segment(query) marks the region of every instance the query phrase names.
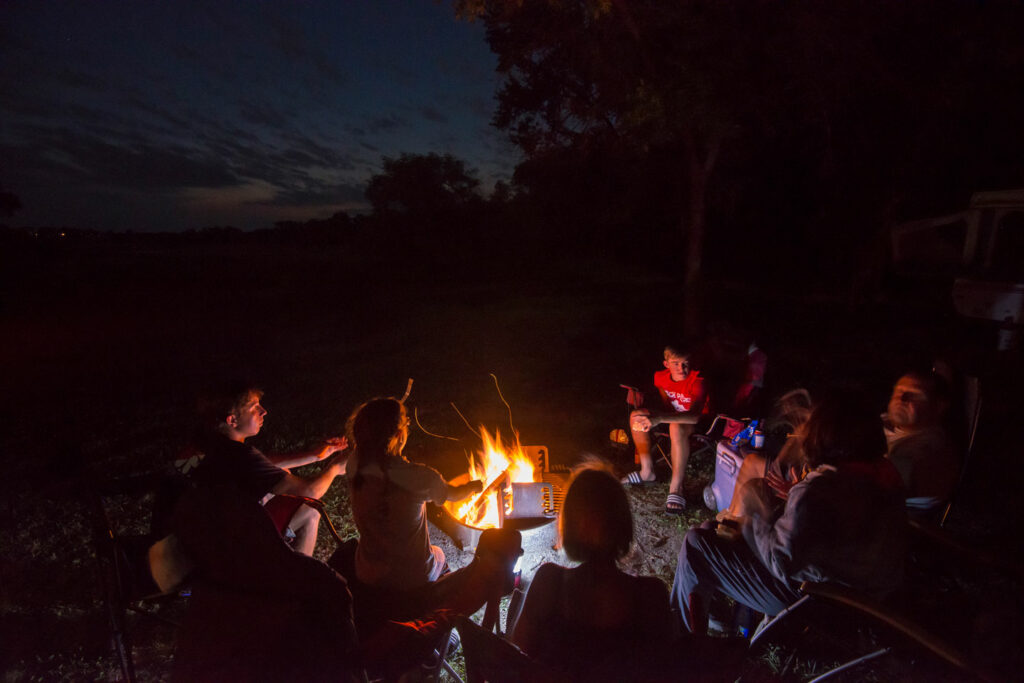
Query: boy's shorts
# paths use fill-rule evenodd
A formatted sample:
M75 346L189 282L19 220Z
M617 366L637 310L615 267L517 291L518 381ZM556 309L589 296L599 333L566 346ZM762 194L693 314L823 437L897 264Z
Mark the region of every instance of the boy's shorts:
M296 497L275 495L264 505L264 509L271 518L275 525L279 533L283 534L288 523L303 503L301 499Z

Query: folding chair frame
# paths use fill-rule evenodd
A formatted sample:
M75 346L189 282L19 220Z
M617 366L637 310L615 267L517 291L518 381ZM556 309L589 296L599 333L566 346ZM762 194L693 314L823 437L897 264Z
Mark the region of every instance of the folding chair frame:
M138 477L107 482L90 486L87 491L93 530L93 543L98 565L102 593L112 642L125 681L130 683L136 680L131 637L131 626L128 616L129 612L175 627L179 625L177 621L165 617L144 606L169 601L179 598L179 593L162 593L153 585L154 592L140 593L137 578L148 573L148 561L144 553L157 539L155 534L120 535L108 511L105 500L116 495L133 495L138 496L157 491L168 478L161 475L145 475Z

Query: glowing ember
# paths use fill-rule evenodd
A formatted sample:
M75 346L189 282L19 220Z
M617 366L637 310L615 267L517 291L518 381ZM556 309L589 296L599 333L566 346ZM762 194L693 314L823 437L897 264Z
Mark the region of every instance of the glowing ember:
M502 488L510 483L525 483L534 481L535 464L526 454L517 439L515 444L506 446L502 443L499 431L492 438L485 428L481 428L483 450L470 459L469 478L483 481L484 488L482 492L455 506L450 504L446 505L451 513L462 522L478 528L488 528L497 527L500 522L498 501L504 499L503 490L496 491L490 486L507 473L508 481L501 484Z

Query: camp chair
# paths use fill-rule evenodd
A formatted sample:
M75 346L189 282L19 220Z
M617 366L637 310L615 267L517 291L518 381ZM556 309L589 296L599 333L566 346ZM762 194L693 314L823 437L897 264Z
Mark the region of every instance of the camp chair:
M171 474L156 473L127 478L93 482L85 488L90 515L93 548L97 559L101 592L111 637L124 680L130 682L136 680L132 648L133 642L132 634L139 620L146 620L172 628L180 623L180 614L168 617L165 612L174 613L175 606L180 611L188 590L161 589L154 580L149 559L150 548L159 540L167 536L169 510L184 485L179 476ZM149 498L153 499L146 532L124 533L111 515L114 499L130 498L141 508Z
M134 632L146 621L173 632L181 625L191 587L189 581L178 587L176 580L168 581L153 550L175 537L170 536L172 512L177 501L189 488L188 480L177 471L160 472L93 482L85 488L92 530L92 541L99 568L100 587L112 642L125 681L136 681L133 652ZM133 502L136 511L147 509L146 531L124 532L112 512L126 497ZM322 502L316 499L302 498L303 502L317 509L336 540L342 542ZM180 575L186 570L174 570Z
M324 563L290 549L260 505L231 487L200 487L184 494L173 516L175 532L197 567L189 607L178 633L173 677L177 680L200 681L241 680L362 680L364 676L356 648L357 640L351 614L352 598L344 579Z
M691 457L713 451L718 440L724 436L731 437L749 423L750 417L737 420L723 414L717 414L708 424L704 416L697 424L691 438ZM669 456L670 440L668 432L660 426L651 430L652 442L652 449L671 470L672 464ZM626 390L626 403L628 407L626 423L628 426L632 411L642 409L644 401L644 394L639 388L621 383L619 386ZM612 432L612 440L621 443L629 443L628 430L617 429Z
M949 500L944 507L938 521L939 527L944 527L963 484L972 456L982 408L982 403L980 378L966 375L963 379L962 402L962 416L964 428L964 432L961 439L962 451L962 457L960 473L957 485Z
M405 668L419 666L425 674L436 677L442 669L457 680L461 680L446 660L458 642L450 637L457 615L475 612L484 604L484 623L487 628L494 628L500 613L499 607L502 597L513 590L516 578L514 567L522 552L520 532L510 529L487 529L481 535L473 562L461 570L444 575L427 587L406 592L383 589L364 584L356 578L354 560L359 541L352 538L340 546L327 563L346 577L353 596L353 613L362 643L363 662L371 676L397 676Z
M877 666L883 658L900 656L913 661L919 671L932 671L935 679L948 680L951 674L971 680L987 680L972 669L966 655L954 645L938 637L910 618L852 589L834 584L805 582L800 588L802 597L759 630L751 640L751 648L755 651L775 638L787 627L792 631L802 631L801 635L813 634L819 637L809 639L815 660L833 662L828 669L812 680L820 681L859 670L870 665ZM841 626L844 640L831 633L827 642L822 638L823 632ZM857 648L867 643L866 651Z
M468 683L518 683L525 681L544 683L563 680L549 669L533 660L514 645L486 628L475 623L467 617L461 617L455 622L463 647Z
M922 680L998 680L1002 678L991 670L994 664L963 648L979 645L973 633L962 633L964 624L975 627L965 613L978 597L962 589L967 575L976 583L1003 579L1015 585L1024 577L1024 567L1000 557L969 548L936 527L910 521L908 530L911 549L905 581L899 591L886 601L877 600L848 587L829 583L805 583L800 586L802 597L774 618L764 620L750 641L752 655L776 644L791 648L790 665L803 651L819 662L834 662L815 681L853 672L863 678L865 668L882 668L895 662L910 662ZM943 622L952 622L958 632L940 632Z

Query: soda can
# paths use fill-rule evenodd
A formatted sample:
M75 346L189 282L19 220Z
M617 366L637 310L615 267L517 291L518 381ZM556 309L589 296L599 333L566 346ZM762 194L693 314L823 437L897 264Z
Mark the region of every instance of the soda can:
M751 446L755 449L761 449L764 445L764 436L763 432L759 431L755 431L752 436L751 441Z

